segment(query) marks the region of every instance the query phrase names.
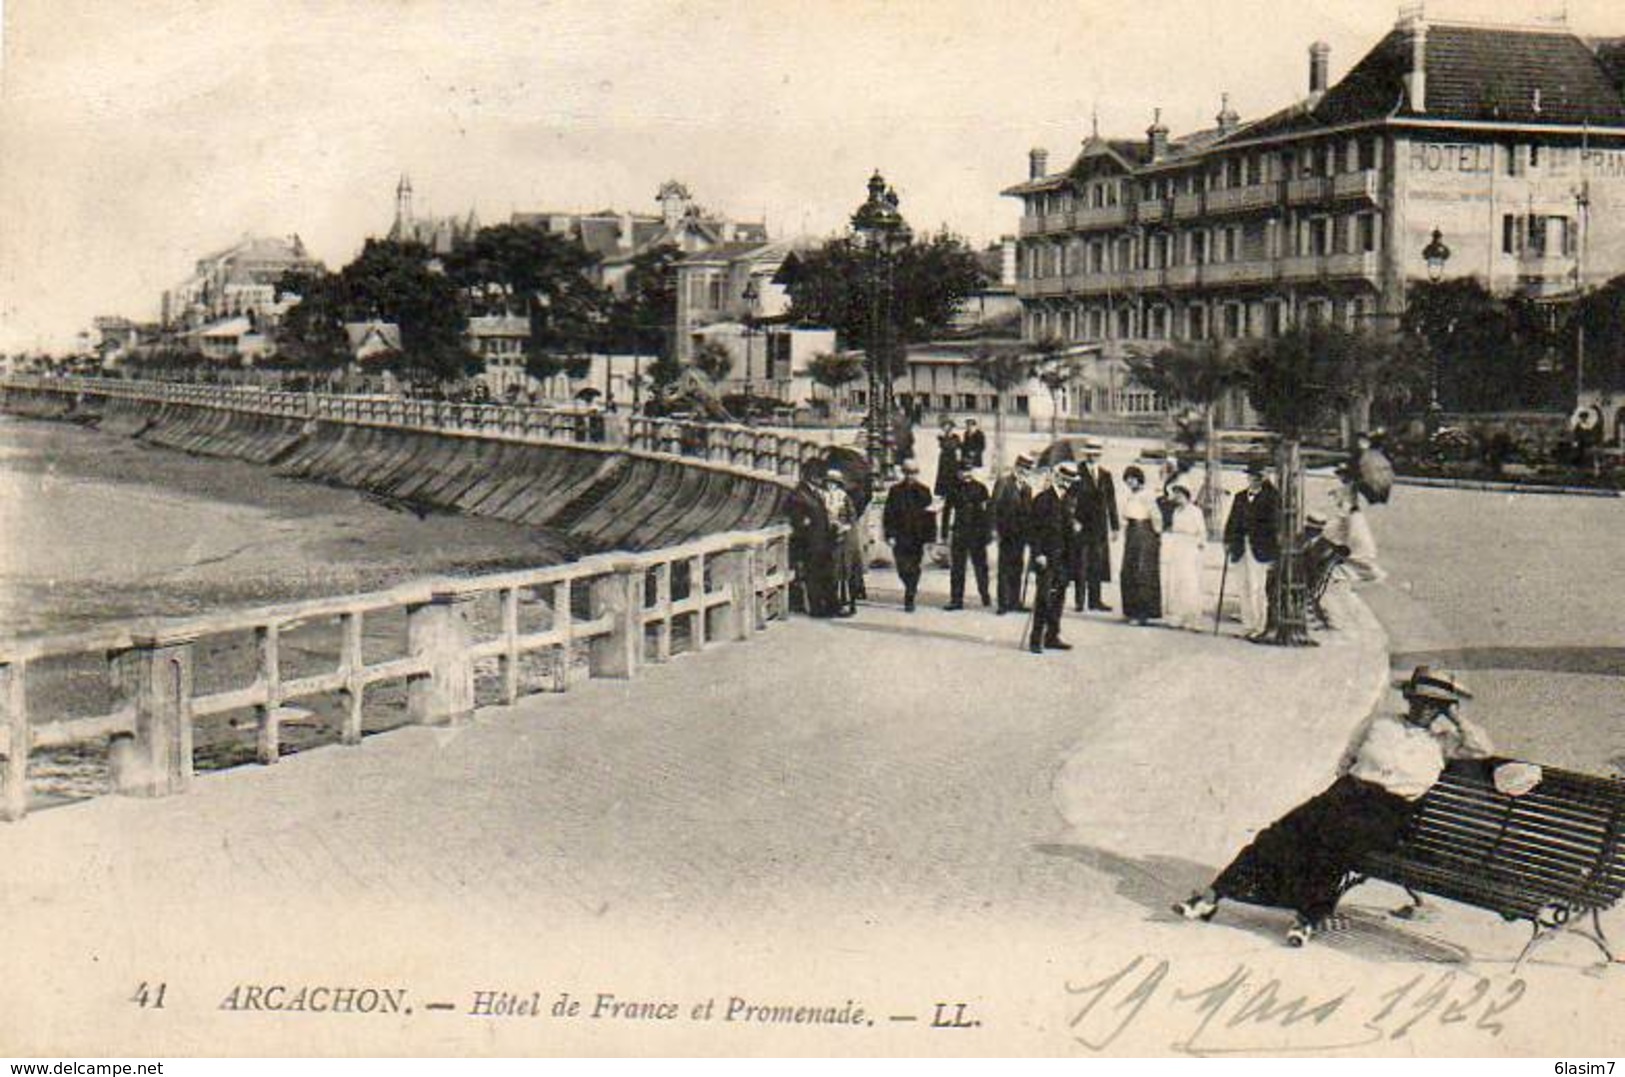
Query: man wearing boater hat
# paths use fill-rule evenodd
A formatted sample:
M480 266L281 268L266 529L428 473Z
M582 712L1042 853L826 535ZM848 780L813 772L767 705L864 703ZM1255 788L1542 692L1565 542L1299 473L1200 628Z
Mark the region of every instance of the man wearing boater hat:
M1030 538L1032 552L1032 567L1037 576L1033 601L1034 611L1029 642L1030 652L1037 654L1046 649L1070 650L1071 646L1060 639L1060 626L1076 538L1076 524L1065 498L1078 476L1076 464L1064 462L1055 467L1052 473L1052 484L1033 497Z
M1021 589L1031 522L1033 496L1032 483L1035 462L1031 456L1023 454L1016 457L1013 470L997 479L993 492L993 522L998 545L997 576L997 613L1025 610Z
M1339 777L1328 789L1307 801L1259 833L1204 891L1173 907L1185 919L1210 921L1224 897L1250 904L1292 909L1298 915L1286 938L1291 946L1303 946L1333 913L1342 892L1344 879L1368 854L1395 848L1423 796L1436 784L1449 760L1486 758L1493 752L1489 737L1456 711L1470 694L1456 678L1421 665L1399 686L1408 707L1403 714L1382 713L1371 718L1339 765Z

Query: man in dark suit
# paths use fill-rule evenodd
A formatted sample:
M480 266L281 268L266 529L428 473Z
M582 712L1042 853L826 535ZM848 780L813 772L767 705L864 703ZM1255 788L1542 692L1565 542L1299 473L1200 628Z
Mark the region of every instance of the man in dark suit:
M939 454L933 491L943 502L939 521L941 540L945 542L949 541L953 500L953 496L957 489L962 469L962 443L951 418L943 418L938 439Z
M1097 438L1086 438L1083 447L1083 462L1079 469L1078 479L1070 492L1070 505L1079 528L1073 552L1074 561L1072 567L1076 609L1101 611L1111 610L1102 597L1102 584L1111 580L1110 553L1110 538L1119 532L1120 526L1114 482L1110 472L1098 466L1105 445Z
M1070 650L1071 646L1060 639L1060 624L1070 572L1076 525L1066 500L1068 490L1076 480L1078 472L1075 463L1063 462L1054 469L1051 486L1042 490L1033 498L1031 523L1032 566L1037 575L1029 650L1037 655L1045 649Z
M997 592L997 613L1026 610L1022 594L1022 582L1032 514L1032 474L1034 460L1024 454L1017 457L1012 471L1000 477L994 486L993 497L994 528L998 539Z
M888 491L882 519L884 538L891 548L899 577L904 586L904 610L914 612L924 549L935 536L935 523L932 508L932 493L919 478L919 464L909 457L902 462L903 478Z
M986 450L986 436L974 418L967 418L965 425L966 429L961 441L961 458L962 468L966 470L983 467Z
M1228 560L1240 568L1240 605L1244 633L1251 639L1265 634L1268 624L1268 574L1279 553L1278 534L1279 495L1267 478L1263 463L1255 460L1247 468L1248 486L1235 497L1225 525L1224 538Z
M979 596L984 607L991 605L987 548L992 536L991 492L985 482L985 473L980 469L973 469L965 473L956 492L951 544L950 601L945 608L949 610L963 609L967 559L974 569Z

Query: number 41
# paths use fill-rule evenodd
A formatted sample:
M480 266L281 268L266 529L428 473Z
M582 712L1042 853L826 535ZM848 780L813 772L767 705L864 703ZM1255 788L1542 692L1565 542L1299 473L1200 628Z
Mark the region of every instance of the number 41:
M163 1008L167 983L162 982L152 985L143 980L129 1000L144 1009L148 1008L157 1009Z

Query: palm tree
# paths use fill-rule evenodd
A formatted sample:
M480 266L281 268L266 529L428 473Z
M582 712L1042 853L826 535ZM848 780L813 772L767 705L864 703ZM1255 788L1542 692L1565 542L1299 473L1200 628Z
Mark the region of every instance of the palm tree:
M863 358L853 353L819 353L807 361L806 371L815 384L825 387L831 397L829 403L832 407L835 393L840 387L858 379L864 374Z
M1304 516L1304 479L1300 447L1304 434L1335 421L1348 398L1364 361L1359 354L1373 346L1367 338L1334 327L1315 325L1292 328L1276 339L1252 341L1245 347L1248 398L1267 426L1280 435L1276 466L1281 479L1279 524L1280 550L1276 565L1276 586L1271 601L1276 643L1287 646L1308 646L1307 597L1301 551Z
M1034 359L1024 352L999 349L987 344L981 344L974 351L970 366L971 375L996 392L996 405L994 419L994 469L1001 470L1004 463L1004 430L1005 398L1007 392L1025 383L1032 375Z
M1065 354L1066 343L1057 336L1047 335L1035 343L1033 350L1034 371L1038 379L1047 389L1051 397L1050 437L1053 441L1058 435L1058 425L1061 391L1078 382L1081 372L1078 362Z
M1129 376L1138 384L1155 392L1171 407L1184 403L1196 409L1202 419L1205 456L1203 510L1207 518L1210 538L1216 539L1223 528L1218 518L1221 505L1222 487L1217 419L1217 407L1226 394L1242 380L1244 369L1240 356L1222 341L1180 342L1163 349L1149 357L1128 358Z

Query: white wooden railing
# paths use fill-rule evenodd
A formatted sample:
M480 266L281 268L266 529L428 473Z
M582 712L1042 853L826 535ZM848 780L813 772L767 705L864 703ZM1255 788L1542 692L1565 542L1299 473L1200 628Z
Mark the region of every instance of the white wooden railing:
M788 527L776 526L761 531L728 533L645 554L608 554L548 568L418 582L384 591L178 619L114 625L88 632L0 643L0 818L20 820L28 809L31 753L42 750L105 743L111 788L126 795L159 796L185 792L193 779L193 737L198 721L252 709L258 762L274 765L282 754L281 724L290 716L286 703L336 695L341 702L338 741L359 745L368 690L386 681L406 683L408 720L425 725L465 721L475 707L476 665L496 661L501 702L512 703L530 691L565 691L580 677L632 678L641 666L720 641L744 641L789 613ZM90 716L35 712L33 672L65 659L97 667L112 708ZM223 637L247 638L254 638L256 672L249 683L198 695L199 664L211 661ZM332 666L318 673L290 677L280 641L293 630L326 624L337 630ZM405 613L405 654L369 661L364 643L368 619ZM525 657L538 655L549 676L528 681L520 675ZM495 600L498 616L483 626L471 613L480 599Z

